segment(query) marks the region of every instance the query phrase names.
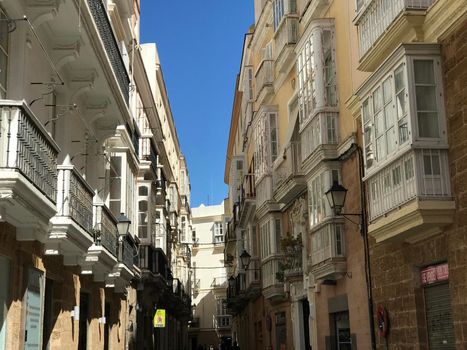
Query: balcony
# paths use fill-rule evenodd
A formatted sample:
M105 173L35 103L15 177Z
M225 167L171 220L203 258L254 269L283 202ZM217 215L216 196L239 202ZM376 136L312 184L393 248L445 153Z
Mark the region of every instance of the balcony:
M451 193L447 150L421 149L415 149L406 153L375 173L366 180L369 190L369 234L375 237L377 242L388 240L401 240L411 243L441 232L443 227L453 222L455 206Z
M285 259L284 279L290 281L303 280L303 266L302 251L302 247L300 246L295 249L291 251L287 251Z
M255 75L256 93L256 99L259 104L268 96L273 93L274 69L274 61L271 59L264 59L261 63Z
M257 208L256 212L256 216L260 218L269 210L278 210L277 204L274 200L273 193L273 177L270 175L264 175L261 179L256 185L257 192L256 207ZM274 208L270 206L274 206Z
M217 330L228 329L231 327L231 323L232 317L231 315L213 315L213 328L215 328Z
M312 252L309 261L309 271L313 274L315 279L328 280L336 280L343 276L347 271L347 267L345 251L345 241L343 223L342 219L333 219L333 221L328 221L322 224L319 224L316 228L312 229L311 236Z
M92 231L94 236L94 244L89 248L85 257L85 261L81 265L82 270L81 271L82 274L92 274L95 281L105 281L110 273L111 274L117 263L117 247L118 243L117 230L117 220L103 202L99 201L99 199L96 195L94 198L93 210L94 214L94 226ZM109 282L109 286L114 284L113 282Z
M235 315L243 310L248 303L248 299L245 293L246 287L246 277L244 273L239 273L235 278L235 282L233 286L229 286L227 289L227 308L231 314Z
M375 70L401 42L423 41L423 31L421 30L427 10L435 0L395 0L391 1L381 0L362 0L357 2L357 9L358 13L354 22L358 29L359 40L360 70L369 71Z
M57 156L59 149L42 125L29 108L24 102L0 100L0 190L1 206L3 211L2 218L17 227L17 240L38 240L43 242L46 240L49 220L56 214Z
M302 172L307 173L317 165L321 160L328 158L335 158L337 155L336 150L338 142L338 129L339 121L337 112L318 112L309 120L301 122L301 127L300 136L301 142Z
M287 69L290 65L295 60L295 56L293 48L297 42L298 38L298 28L299 20L297 17L293 17L287 16L282 19L275 33L274 38L274 46L275 68L278 72L287 73L288 69Z
M74 167L66 160L66 164L58 166L57 207L57 213L50 221L51 227L48 240L46 244L46 254L51 255L55 255L60 254L64 256L64 263L67 265L78 265L82 257L88 250L94 242L95 239L93 229L93 203L94 191L90 186Z
M256 205L256 197L255 178L254 174L248 174L243 177L243 180L241 186L241 193L238 219L238 223L241 228L245 228L248 222L252 217L255 211Z
M156 288L166 288L168 279L170 274L170 270L168 261L167 257L164 252L161 248L155 248L151 245L139 245L139 267L142 272L143 278L146 282L154 284Z
M262 279L262 293L265 299L269 300L272 304L284 301L285 296L284 287L283 283L277 278L280 273L279 263L283 261L283 255L277 254L264 259L262 263L261 269Z
M129 88L130 82L127 70L119 49L118 44L114 36L111 24L109 20L105 6L101 0L87 0L88 5L107 55L108 59L111 64L113 72L117 81L125 101L128 105L129 99Z
M226 276L219 276L221 277L217 277L213 278L213 280L211 284L211 288L216 289L222 288L224 291L227 286L227 280Z
M274 172L273 177L274 198L277 202L281 202L287 204L304 191L306 190L306 182L301 169L301 144L298 142L291 142L286 148L281 162Z
M252 258L248 269L246 272L246 295L248 299L255 300L260 296L261 292L261 275L260 262L259 258Z

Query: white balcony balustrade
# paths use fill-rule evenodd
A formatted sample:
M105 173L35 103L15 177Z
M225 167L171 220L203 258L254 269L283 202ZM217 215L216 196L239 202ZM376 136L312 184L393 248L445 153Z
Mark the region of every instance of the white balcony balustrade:
M296 44L298 37L298 17L284 17L280 23L276 31L274 38L274 56L277 61L283 53L285 48L291 45Z
M290 177L302 175L301 170L301 147L300 143L292 142L286 148L283 154L281 163L279 165L274 171L273 175L273 179L274 189L276 189L288 180Z
M40 122L24 102L16 101L0 100L0 192L2 200L0 204L4 211L4 220L8 221L18 227L17 239L37 239L43 242L46 237L46 229L49 219L56 213L57 157L59 149ZM22 200L13 202L12 198L19 198ZM40 236L35 230L41 231Z
M232 315L213 315L213 327L216 329L230 328L231 326Z
M345 239L343 225L342 223L337 223L333 221L328 221L316 228L311 234L311 261L309 261L310 269L316 279L336 279L342 276L346 271Z
M264 59L261 63L255 75L256 91L256 97L258 100L263 90L268 87L272 87L273 79L274 81L274 61L271 59Z
M304 161L320 147L324 145L336 145L338 142L338 112L321 112L314 115L314 117L306 124L301 133L301 151L302 161Z
M452 216L455 207L452 199L447 150L433 149L416 149L406 153L367 179L369 194L369 214L370 224L369 231L379 241L395 237L402 237L406 240L417 239L431 233L439 232L441 227L452 222ZM408 222L408 218L414 219Z
M358 16L355 23L358 27L359 43L359 49L360 57L364 57L376 43L385 33L398 16L405 11L426 10L435 0L393 0L389 1L385 0L358 0L357 5Z

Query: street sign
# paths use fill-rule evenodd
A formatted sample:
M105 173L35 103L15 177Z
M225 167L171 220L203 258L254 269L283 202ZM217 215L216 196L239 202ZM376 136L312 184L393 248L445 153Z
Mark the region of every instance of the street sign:
M154 318L154 327L157 328L165 328L166 318L166 310L164 309L157 309Z

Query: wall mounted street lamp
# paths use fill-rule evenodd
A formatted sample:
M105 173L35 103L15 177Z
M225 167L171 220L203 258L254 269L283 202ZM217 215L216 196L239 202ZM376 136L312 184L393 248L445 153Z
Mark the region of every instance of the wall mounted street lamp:
M247 270L251 260L251 255L244 249L240 256L240 260L243 268L245 270Z
M121 213L119 217L117 219L117 228L119 236L122 236L127 235L129 231L129 227L131 223L131 220L123 213Z
M362 235L366 234L365 215L362 208L362 213L353 214L355 213L343 213L342 211L345 204L346 196L348 190L343 186L336 181L334 181L332 187L327 191L325 193L326 196L331 209L335 215L342 216L350 221L355 224L360 225L360 230ZM360 223L355 222L347 217L349 216L356 216L360 217Z

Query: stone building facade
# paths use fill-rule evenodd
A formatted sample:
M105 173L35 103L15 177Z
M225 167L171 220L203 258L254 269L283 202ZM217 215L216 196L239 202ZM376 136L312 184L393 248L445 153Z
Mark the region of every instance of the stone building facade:
M352 1L255 1L255 23L246 34L234 101L226 162L225 181L229 186L232 217L229 227L225 253L234 281L229 288L229 304L233 314L233 336L247 349L285 348L289 349L396 348L463 349L465 345L465 298L462 289L465 284L464 176L465 46L466 7L464 1L400 1L390 2L367 0ZM346 202L339 213L325 197L334 182L347 188ZM242 251L248 252L255 267L242 266ZM300 202L305 202L304 210L300 213Z

